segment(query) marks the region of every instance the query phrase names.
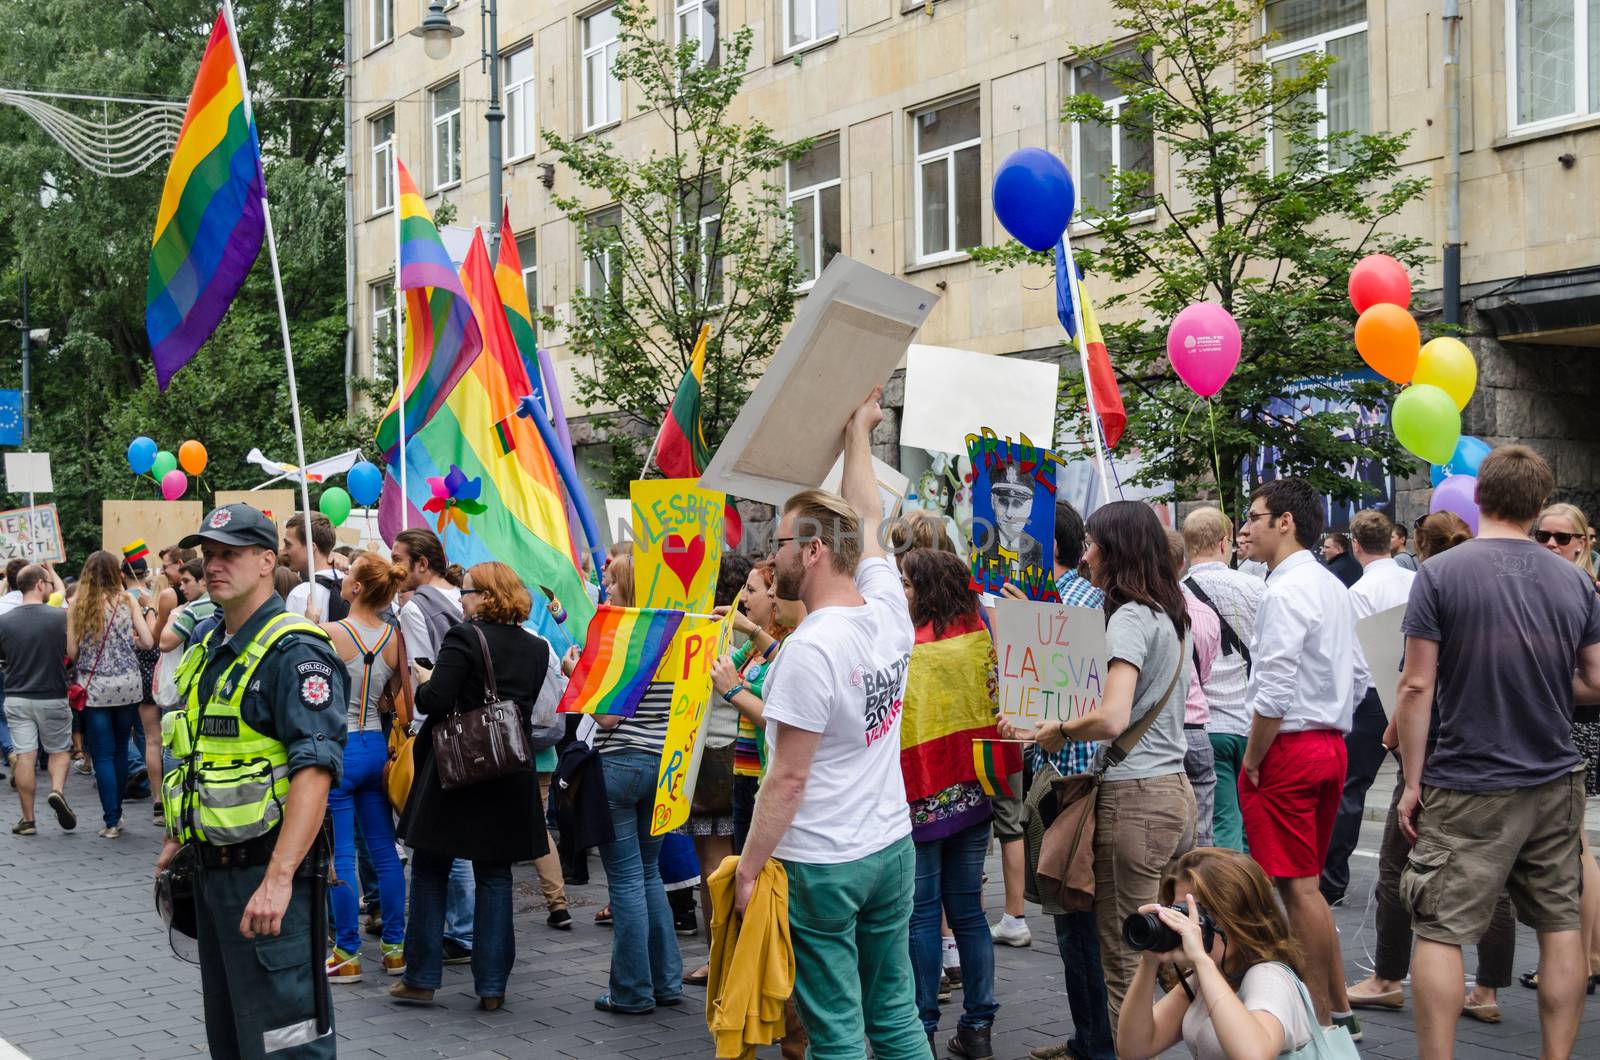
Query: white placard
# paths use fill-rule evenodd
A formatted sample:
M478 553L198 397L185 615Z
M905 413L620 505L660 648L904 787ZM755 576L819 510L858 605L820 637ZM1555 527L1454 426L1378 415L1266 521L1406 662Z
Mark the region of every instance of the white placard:
M4 455L7 481L7 491L15 493L53 493L53 486L49 453L9 452Z
M901 419L901 445L954 454L965 453L965 437L984 426L1015 437L1025 434L1036 447L1053 449L1059 377L1058 365L938 346L912 345L907 352L904 406Z
M612 543L619 543L633 540L632 527L632 503L630 499L607 498L604 502L607 525L604 532Z
M1387 717L1391 717L1398 698L1398 682L1402 667L1404 648L1404 638L1400 630L1407 605L1401 604L1362 619L1356 623L1356 635L1371 674L1372 684L1380 698Z
M1000 716L1027 731L1046 721L1067 721L1099 708L1107 662L1105 615L1101 609L998 597L994 608L994 629L999 670Z
M894 468L874 456L872 462L883 510L883 519L888 520L893 518L902 504L909 485L909 479ZM840 494L843 472L843 454L820 485L821 489Z

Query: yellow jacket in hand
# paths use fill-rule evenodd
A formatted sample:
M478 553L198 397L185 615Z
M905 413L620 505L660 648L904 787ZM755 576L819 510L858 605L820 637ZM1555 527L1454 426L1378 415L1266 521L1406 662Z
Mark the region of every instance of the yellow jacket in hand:
M785 1032L784 1006L795 988L795 963L787 913L788 887L786 871L776 859L768 861L760 875L743 919L734 916L735 876L740 858L729 856L707 880L712 906L710 967L706 1014L707 1024L715 1040L717 1058L747 1058L755 1056L755 1048L781 1039Z

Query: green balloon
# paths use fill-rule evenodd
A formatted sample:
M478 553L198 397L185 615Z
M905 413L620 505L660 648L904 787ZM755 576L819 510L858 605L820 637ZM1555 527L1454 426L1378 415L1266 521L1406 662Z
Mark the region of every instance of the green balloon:
M158 482L170 471L178 467L177 459L171 451L161 450L155 454L150 470L151 476Z
M1392 425L1396 438L1407 450L1431 464L1447 464L1453 456L1461 431L1460 411L1451 397L1444 389L1428 384L1413 384L1401 392L1394 402L1392 413Z
M323 491L318 503L319 510L335 526L341 525L349 516L352 506L351 497L343 487L331 486Z

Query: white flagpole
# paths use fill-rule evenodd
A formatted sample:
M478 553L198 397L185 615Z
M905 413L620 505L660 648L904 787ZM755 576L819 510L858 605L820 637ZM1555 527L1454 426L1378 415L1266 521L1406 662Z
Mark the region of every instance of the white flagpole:
M306 464L305 450L288 322L271 212L263 177L263 185L261 203L264 215L265 233L280 319L281 336L285 355L291 412L299 465L303 468ZM231 0L223 0L223 9L238 74L248 124L253 128L253 109ZM306 476L302 475L300 484L302 505L305 515L302 535L306 545L308 580L308 607L314 607L314 591L316 576L316 560L312 529L312 513Z
M1074 341L1079 357L1086 398L1091 437L1093 442L1101 489L1102 503L1110 503L1110 487L1105 458L1100 438L1098 414L1095 405L1085 339L1085 322L1069 235L1070 223L1067 230L1062 231L1061 244L1067 282L1075 320Z
M401 285L401 220L398 139L397 133L391 137L391 144L396 256L394 270L395 316L394 336L396 353L400 505L403 530L408 527L409 502L407 490L405 400L405 367L404 292Z

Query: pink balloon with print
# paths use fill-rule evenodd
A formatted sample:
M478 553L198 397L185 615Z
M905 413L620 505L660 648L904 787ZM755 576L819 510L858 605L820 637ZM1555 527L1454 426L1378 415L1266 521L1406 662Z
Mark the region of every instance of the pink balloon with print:
M181 497L186 493L188 486L187 476L180 470L175 469L167 471L160 483L160 487L165 500L172 501Z
M1199 396L1209 398L1221 390L1236 368L1242 348L1241 334L1233 317L1221 306L1212 302L1201 302L1185 307L1174 320L1167 335L1167 351L1171 362L1180 379Z

